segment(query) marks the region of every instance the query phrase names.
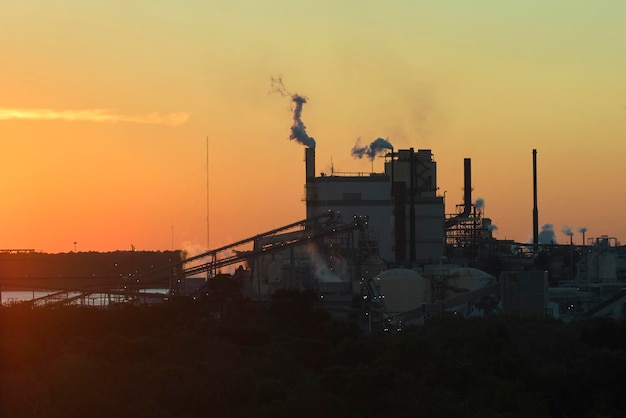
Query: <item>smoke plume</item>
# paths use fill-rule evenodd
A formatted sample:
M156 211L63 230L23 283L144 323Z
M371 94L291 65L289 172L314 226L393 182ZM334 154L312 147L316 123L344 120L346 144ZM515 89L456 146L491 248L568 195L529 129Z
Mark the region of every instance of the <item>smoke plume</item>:
M491 231L495 231L499 228L496 225L492 224L488 226L488 230Z
M476 209L480 209L484 208L485 204L485 203L484 199L480 198L478 198L475 202L474 206Z
M587 232L587 228L585 227L581 227L580 229L579 227L579 232L584 234L585 233Z
M129 115L117 114L113 110L101 109L65 110L41 109L9 109L5 108L0 110L0 120L53 120L76 121L103 122L127 122L149 124L158 124L176 126L186 123L189 117L188 113L181 112L166 114L153 113L142 115Z
M565 235L570 236L572 236L574 234L572 230L569 226L568 227L567 225L563 227L562 231Z
M390 142L382 138L378 138L366 146L361 146L361 139L358 137L357 142L353 148L351 153L354 158L362 159L366 155L370 160L374 160L376 156L381 154L385 149L393 150L393 147Z
M307 103L307 99L305 97L297 95L293 95L292 98L293 102L296 103L293 119L294 122L291 128L291 132L290 139L295 140L300 143L310 148L315 148L316 144L315 140L306 133L306 127L302 121L301 118L302 107L304 103Z
M555 233L553 227L553 225L548 223L548 224L543 224L542 229L539 233L538 239L540 244L556 244L556 238Z
M293 124L291 128L291 132L290 139L298 142L310 148L315 148L316 143L313 137L307 136L306 127L302 121L301 117L303 105L307 102L307 98L298 94L292 94L288 92L284 86L281 75L275 78L271 77L272 92L279 94L284 97L289 96L295 104L293 116Z

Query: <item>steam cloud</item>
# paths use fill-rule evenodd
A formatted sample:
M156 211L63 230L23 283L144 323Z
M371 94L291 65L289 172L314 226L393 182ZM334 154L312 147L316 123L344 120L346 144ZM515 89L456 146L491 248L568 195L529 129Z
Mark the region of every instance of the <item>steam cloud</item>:
M495 231L499 228L496 225L492 224L488 226L488 230L491 231Z
M570 236L572 236L574 234L572 230L568 225L564 226L562 231L565 235Z
M549 222L548 224L543 224L542 229L539 233L538 239L540 244L555 244L556 242L556 238L552 223L551 225Z
M485 203L484 199L480 198L479 198L475 201L474 206L476 209L480 209L484 208L485 204Z
M181 112L165 114L153 113L142 115L128 115L116 114L112 110L102 109L68 110L36 109L6 109L0 109L0 120L53 120L76 121L103 122L128 122L148 124L158 124L176 126L186 123L189 117L188 113Z
M393 150L393 147L390 142L382 138L378 138L366 146L361 146L361 139L358 137L357 142L353 148L351 153L354 158L362 159L366 155L370 160L374 160L376 156L381 154L385 149Z
M581 227L580 229L579 227L579 232L584 234L585 233L587 232L587 228L585 227Z
M295 139L300 143L310 148L315 148L316 144L314 138L308 136L306 131L306 127L302 121L301 118L302 107L304 103L307 103L307 99L305 97L297 95L293 95L292 98L293 102L296 103L293 119L294 123L291 128L291 132L290 139Z
M302 121L301 117L303 105L307 102L307 98L304 96L289 93L284 86L281 75L275 78L271 77L272 92L279 94L284 97L289 96L295 104L293 119L293 124L291 128L291 132L290 139L298 142L310 148L315 148L316 143L313 137L307 136L306 127Z

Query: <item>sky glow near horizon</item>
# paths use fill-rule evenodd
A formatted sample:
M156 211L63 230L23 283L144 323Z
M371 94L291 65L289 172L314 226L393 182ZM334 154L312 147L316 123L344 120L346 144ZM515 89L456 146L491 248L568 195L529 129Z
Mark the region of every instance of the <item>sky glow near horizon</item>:
M618 1L528 1L346 2L321 1L309 4L272 0L261 3L249 1L92 1L61 0L48 4L26 0L5 0L0 6L0 49L4 61L0 71L0 136L3 146L1 166L0 248L32 248L49 252L79 251L110 251L122 249L160 250L202 248L220 246L305 218L303 146L290 139L293 111L292 99L272 93L271 77L281 76L287 91L307 98L300 115L307 132L316 142L317 172L382 172L383 159L355 159L350 153L360 137L363 146L381 137L397 148L431 149L437 162L439 194L446 195L446 213L454 213L463 200L463 158L472 158L473 197L484 199L484 212L497 226L494 236L528 243L532 236L532 149L538 149L539 224L553 224L557 242L569 243L570 237L562 231L568 225L577 244L582 241L581 227L589 238L607 235L626 241L626 226L619 210L626 202L620 179L626 176L623 160L626 150L626 25L626 3Z
M54 120L77 121L104 122L125 122L172 125L175 126L185 123L188 119L189 115L183 112L180 112L162 115L157 113L152 113L144 115L127 115L117 114L113 111L105 109L62 110L44 109L0 109L0 120L24 119L35 120Z

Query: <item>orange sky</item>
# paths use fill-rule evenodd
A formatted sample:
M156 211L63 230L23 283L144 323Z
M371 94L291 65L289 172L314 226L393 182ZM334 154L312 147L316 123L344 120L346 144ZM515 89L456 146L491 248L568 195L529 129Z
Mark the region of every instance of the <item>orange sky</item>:
M303 147L289 140L292 112L289 98L270 93L270 76L282 75L287 89L309 97L301 115L309 134L317 140L317 174L333 165L336 171L370 171L370 161L353 159L349 153L359 136L366 143L378 137L386 138L397 148L430 148L438 164L438 183L450 213L462 201L463 157L472 158L474 197L485 199L485 213L498 227L496 237L528 242L532 235L532 148L538 149L540 224L553 223L560 243L569 241L560 229L587 227L587 238L604 234L626 241L626 226L620 212L626 201L621 185L626 169L622 161L626 148L626 55L624 50L626 3L615 1L585 2L530 1L518 2L445 0L424 6L401 1L373 3L320 1L308 4L271 0L262 4L249 1L91 1L62 0L44 5L37 1L7 0L0 5L0 92L1 183L0 248L31 248L48 252L82 251L110 251L119 249L164 250L175 248L207 248L206 141L209 137L209 237L212 248L305 218ZM382 160L376 160L373 169L382 171Z

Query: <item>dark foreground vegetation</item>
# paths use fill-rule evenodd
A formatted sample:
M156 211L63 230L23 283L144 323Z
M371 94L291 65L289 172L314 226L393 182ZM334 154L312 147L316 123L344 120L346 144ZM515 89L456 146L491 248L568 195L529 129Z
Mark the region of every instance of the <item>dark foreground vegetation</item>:
M206 301L176 300L157 306L123 306L106 310L80 308L0 309L0 413L2 417L455 417L622 417L626 408L626 324L612 320L590 320L566 324L550 320L524 320L502 317L472 319L446 316L396 334L365 335L354 324L332 321L328 314L315 308L315 295L289 292L278 293L269 306L259 306L239 297L227 287L213 289Z

